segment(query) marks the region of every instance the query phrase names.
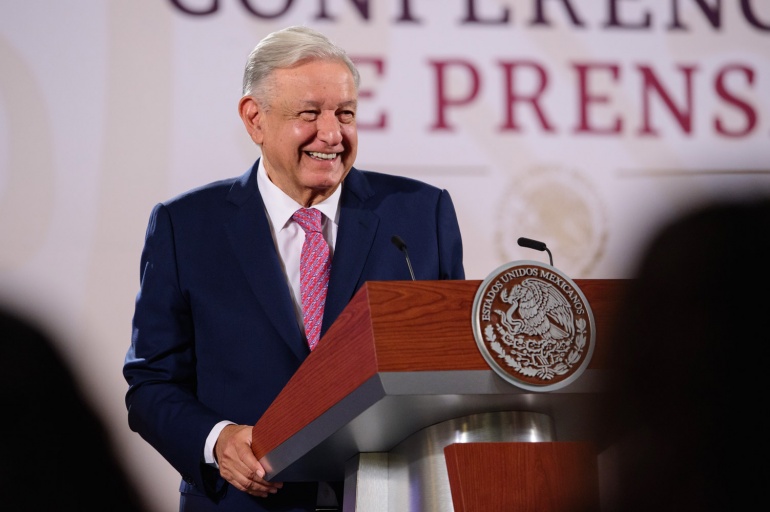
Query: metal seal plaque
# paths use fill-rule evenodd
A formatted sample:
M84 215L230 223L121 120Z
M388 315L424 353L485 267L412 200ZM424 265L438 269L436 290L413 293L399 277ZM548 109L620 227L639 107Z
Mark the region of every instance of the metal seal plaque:
M475 296L472 313L473 330L478 347L486 361L497 374L510 383L525 390L546 392L562 388L575 381L586 368L592 356L595 343L595 327L593 314L589 304L579 287L568 277L554 267L536 261L520 260L499 267L482 282Z

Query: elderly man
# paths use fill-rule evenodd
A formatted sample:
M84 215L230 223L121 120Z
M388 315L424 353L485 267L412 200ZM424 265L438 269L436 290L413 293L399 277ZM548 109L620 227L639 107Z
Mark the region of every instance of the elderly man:
M243 176L209 184L157 205L152 211L141 261L141 281L134 315L132 341L125 360L124 374L129 386L126 398L129 424L182 474L180 511L314 511L318 503L318 483L271 483L251 450L251 429L356 292L368 280L410 280L410 268L390 240L397 234L408 244L416 279L463 279L462 243L454 208L448 192L415 180L354 169L357 148L356 114L359 73L345 52L315 30L294 26L266 36L249 55L238 112L252 140L261 148L261 156Z

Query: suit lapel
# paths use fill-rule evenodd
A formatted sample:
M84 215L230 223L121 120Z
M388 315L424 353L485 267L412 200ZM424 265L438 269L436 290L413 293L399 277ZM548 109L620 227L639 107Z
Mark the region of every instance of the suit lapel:
M373 243L379 222L379 217L370 209L365 206L366 200L373 194L364 175L353 167L345 179L340 201L340 220L332 266L322 329L322 335L339 315L356 292L365 264Z
M250 286L254 294L277 331L300 360L304 360L309 351L297 323L294 307L284 273L281 266L273 240L262 200L256 184L256 175L257 163L252 169L235 182L226 199L238 207L225 228L230 242Z

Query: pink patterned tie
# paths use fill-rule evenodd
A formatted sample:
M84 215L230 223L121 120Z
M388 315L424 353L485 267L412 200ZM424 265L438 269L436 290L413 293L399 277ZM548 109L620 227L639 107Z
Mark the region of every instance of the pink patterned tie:
M330 270L330 251L321 231L321 224L322 214L319 210L310 208L301 208L294 213L292 218L305 232L305 241L301 250L300 269L300 284L301 298L306 335L310 349L314 349L319 340L325 302L327 293Z

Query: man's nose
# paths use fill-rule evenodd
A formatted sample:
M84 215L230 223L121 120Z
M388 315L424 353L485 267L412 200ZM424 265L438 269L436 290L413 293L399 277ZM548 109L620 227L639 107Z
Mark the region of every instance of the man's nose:
M340 122L333 113L326 113L318 117L317 124L318 138L330 146L339 144L342 140L342 134Z

